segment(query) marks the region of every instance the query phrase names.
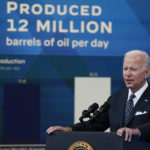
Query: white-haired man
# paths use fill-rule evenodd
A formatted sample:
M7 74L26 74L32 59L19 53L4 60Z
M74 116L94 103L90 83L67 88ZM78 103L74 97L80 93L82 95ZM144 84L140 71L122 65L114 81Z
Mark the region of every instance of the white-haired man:
M112 132L116 132L118 136L122 136L124 132L125 134L125 140L130 142L133 135L141 137L144 140L150 142L150 86L148 82L147 81L148 76L149 78L150 70L150 59L147 53L143 51L139 50L133 50L128 52L127 52L124 57L123 68L123 77L125 84L127 88L116 93L109 97L107 101L109 102L110 106L109 110L104 112L98 117L96 119L94 122L90 120L88 121L84 121L83 123L79 123L75 124L70 127L54 126L48 128L46 132L49 134L55 131L55 130L70 131L97 131L101 132L106 130L106 129L110 127L110 131Z

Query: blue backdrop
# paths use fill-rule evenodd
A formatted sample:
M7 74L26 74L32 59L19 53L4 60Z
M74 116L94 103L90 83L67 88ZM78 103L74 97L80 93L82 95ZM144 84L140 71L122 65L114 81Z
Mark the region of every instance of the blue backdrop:
M42 1L24 0L2 0L0 7L0 29L1 33L0 38L0 143L5 143L4 125L6 121L5 118L6 117L4 103L5 99L4 92L4 88L7 84L12 85L20 84L27 85L39 85L39 107L37 106L39 114L38 118L34 119L38 123L36 128L38 133L36 137L32 136L33 138L30 142L37 141L34 143L45 143L45 131L48 126L56 124L65 125L69 125L73 123L74 103L74 77L78 76L83 77L91 76L104 77L111 77L111 88L113 93L124 86L122 79L122 62L124 53L133 49L139 49L144 50L150 54L150 8L149 10L150 0L117 0L113 1L109 0L101 1L97 0L93 1L65 0L67 1L54 0L50 1L46 0ZM13 102L17 104L12 106L15 108L23 106L18 106L16 101ZM19 140L17 140L13 143L19 143ZM30 141L24 140L24 144ZM33 101L29 105L33 106ZM19 91L18 94L23 95ZM30 113L34 113L34 109ZM15 132L18 132L17 127Z

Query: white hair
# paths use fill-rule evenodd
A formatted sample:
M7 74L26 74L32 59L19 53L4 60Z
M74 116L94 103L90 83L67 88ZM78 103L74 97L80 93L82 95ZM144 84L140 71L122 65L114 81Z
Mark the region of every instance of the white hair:
M134 55L139 55L143 56L143 60L144 58L143 62L144 60L143 65L143 70L148 70L146 69L150 68L150 58L148 54L144 51L140 50L130 50L132 51L127 51L129 52L125 53L125 56L127 56L131 55L129 56Z

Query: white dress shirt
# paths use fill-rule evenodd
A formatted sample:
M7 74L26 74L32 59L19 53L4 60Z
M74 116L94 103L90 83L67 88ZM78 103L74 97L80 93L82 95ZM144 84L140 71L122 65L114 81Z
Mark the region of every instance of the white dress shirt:
M138 91L133 94L135 94L135 98L133 98L134 107L138 101L148 86L148 83L146 82L143 87L138 90ZM129 90L128 95L128 99L126 100L129 100L129 98L132 93L130 89Z

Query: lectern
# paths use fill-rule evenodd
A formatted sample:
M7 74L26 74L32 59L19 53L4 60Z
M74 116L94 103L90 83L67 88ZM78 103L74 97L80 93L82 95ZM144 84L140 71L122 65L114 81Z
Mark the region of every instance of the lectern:
M150 150L150 144L137 139L138 138L133 138L131 142L127 142L123 140L125 139L122 137L117 136L116 133L100 132L69 132L57 131L48 136L47 134L46 146L46 150Z

